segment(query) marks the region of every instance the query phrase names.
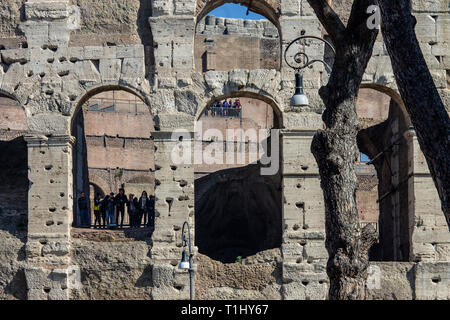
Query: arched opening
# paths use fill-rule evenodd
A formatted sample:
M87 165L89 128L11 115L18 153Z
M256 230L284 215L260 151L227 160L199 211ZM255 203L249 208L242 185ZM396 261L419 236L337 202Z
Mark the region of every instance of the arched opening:
M213 71L226 71L236 69L273 69L280 70L281 64L281 36L278 18L273 8L263 2L256 6L251 2L247 4L237 4L230 1L210 1L203 8L197 17L194 45L195 70L199 72Z
M154 194L154 145L150 134L154 129L152 116L147 105L136 94L118 87L113 88L100 88L82 99L72 122L72 134L76 139L73 155L74 173L74 226L91 225L94 221L93 200L98 191L102 197L107 196L112 192L116 197L120 189L124 189L124 193L128 201L131 192L138 200L144 190L149 196ZM123 218L122 223L122 210L118 210L120 206L116 203L112 225L123 227L135 226L132 222L133 213L129 212L125 204ZM79 200L81 192L84 192L89 204L89 221L82 223ZM132 185L127 182L138 176L146 177L145 182L138 185ZM148 227L148 219L144 225ZM142 219L140 224L144 224Z
M361 157L356 168L358 183L358 187L356 195L360 220L363 224L372 223L379 232L379 242L374 244L369 253L370 260L377 261L409 261L411 237L410 222L412 214L409 207L411 169L409 165L409 153L411 142L406 133L410 128L410 123L402 108L391 95L386 94L389 90L379 90L370 87L360 88L356 109L361 125L361 130L358 135L358 146L361 152Z
M200 253L224 263L230 263L265 250L281 247L282 221L281 207L282 203L279 142L277 129L280 122L279 117L271 105L262 99L237 95L232 98L228 96L217 98L206 107L196 123L196 152L201 154L201 162L194 165L195 181L195 243ZM223 102L231 100L232 105L239 101L240 108L224 106Z
M9 96L0 94L0 193L0 228L1 256L0 263L1 293L2 299L27 299L27 289L23 266L23 261L25 257L25 244L27 240L28 222L28 192L29 188L28 171L28 155L27 144L24 138L28 130L27 121L25 111L16 100Z

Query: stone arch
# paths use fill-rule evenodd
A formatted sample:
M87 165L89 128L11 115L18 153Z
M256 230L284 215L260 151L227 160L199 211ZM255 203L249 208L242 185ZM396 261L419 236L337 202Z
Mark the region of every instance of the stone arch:
M72 104L76 107L72 109L71 116L70 131L72 132L75 119L78 113L82 107L89 99L98 94L103 92L117 90L122 90L132 94L138 97L145 104L149 107L149 113L153 115L150 102L148 98L145 93L141 89L130 86L124 85L105 85L101 84L96 86L91 87L85 94L78 97Z
M99 176L95 174L90 173L89 176L89 183L95 185L100 189L106 194L110 192L110 188L108 183L105 180Z
M281 25L279 20L280 12L280 0L197 0L197 5L195 13L195 25L196 23L195 31L197 28L197 23L203 19L208 13L224 4L229 3L239 4L245 6L251 10L265 17L275 26L278 31L279 39L279 51L280 57L278 70L282 69L283 45L283 37Z
M92 187L97 187L106 194L117 191L126 179L137 171L147 171L154 163L153 142L150 136L153 129L153 120L148 101L142 92L126 86L112 85L94 87L78 99L71 120L71 134L77 139L73 148L73 183L75 199L82 190L93 201ZM74 201L74 226L77 226L78 219L77 204ZM100 108L85 108L89 102L89 106L97 103ZM112 104L117 107L113 109L107 109Z
M281 170L269 175L262 173L263 166L259 160L248 160L243 164L235 163L231 165L226 163L199 165L194 167L195 220L195 243L201 253L213 259L226 263L234 262L237 256L247 257L262 251L281 247L282 237L282 185ZM260 128L281 128L282 114L277 102L267 96L246 90L238 90L216 95L210 97L196 116L196 120L209 122L205 127L212 126L223 133L228 124L232 128L240 128L244 130ZM264 102L262 110L266 113L272 109L273 115L267 123L263 124L251 121L257 109L249 109L253 112L239 118L229 117L210 117L202 118L203 111L214 102L234 97L254 99ZM276 161L281 162L281 153L272 151L273 136L278 133L271 132L271 136L267 138L269 152L272 158L277 157ZM241 144L233 145L231 152L243 152L247 158L252 151ZM208 148L208 142L202 140L202 147ZM225 121L229 121L224 128L222 125ZM259 103L252 107L260 108ZM246 103L242 100L244 110ZM225 148L224 153L231 151ZM221 143L227 139L217 141Z

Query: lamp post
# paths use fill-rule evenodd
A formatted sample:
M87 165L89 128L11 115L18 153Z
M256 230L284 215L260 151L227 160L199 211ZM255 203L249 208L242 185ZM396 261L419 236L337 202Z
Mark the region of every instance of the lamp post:
M306 52L307 41L311 42L317 40L322 42L330 48L335 55L335 50L331 43L324 39L319 37L313 36L302 36L297 38L290 42L286 49L284 53L284 59L287 65L291 68L295 70L295 91L290 101L290 106L294 107L307 106L309 105L309 101L307 97L303 91L303 77L302 70L307 67L311 67L313 63L319 62L325 65L325 68L331 71L331 67L322 59L316 59L310 60L308 55ZM296 53L288 57L288 52L291 47L294 48L293 46L296 42L301 46Z
M178 267L180 269L189 270L190 290L190 300L193 300L194 290L194 279L193 258L193 254L191 248L191 241L190 226L189 224L186 220L183 224L182 231L182 244L183 248L182 257ZM187 226L188 234L188 242L186 241L185 232L185 226ZM189 248L189 258L187 255L186 248L187 244Z

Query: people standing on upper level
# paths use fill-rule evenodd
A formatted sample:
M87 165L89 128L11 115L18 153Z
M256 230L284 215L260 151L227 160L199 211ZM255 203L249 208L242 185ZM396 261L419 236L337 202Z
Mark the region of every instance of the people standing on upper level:
M78 206L80 217L80 226L83 227L90 227L88 213L88 201L86 197L84 192L82 192L81 191L80 196L78 199Z

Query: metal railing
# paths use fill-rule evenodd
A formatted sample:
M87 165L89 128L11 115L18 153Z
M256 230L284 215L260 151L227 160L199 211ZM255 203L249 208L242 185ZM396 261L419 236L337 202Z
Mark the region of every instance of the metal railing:
M100 211L100 225L97 223L95 226L96 218L94 212L94 210L90 210L90 214L88 214L89 221L89 225L84 226L80 224L81 219L78 211L77 227L86 228L101 228L105 227L106 229L111 228L131 228L131 221L127 206L125 206L123 224L121 224L122 220L122 217L118 210L116 205L112 223L113 224L108 224L106 217L106 213L103 215ZM138 214L140 218L140 221L138 217L139 224L136 225L136 227L146 227L150 226L150 217L151 213L149 212L147 215L146 224L144 224L144 214L140 210Z

